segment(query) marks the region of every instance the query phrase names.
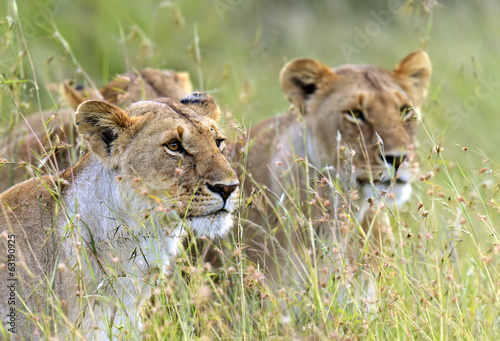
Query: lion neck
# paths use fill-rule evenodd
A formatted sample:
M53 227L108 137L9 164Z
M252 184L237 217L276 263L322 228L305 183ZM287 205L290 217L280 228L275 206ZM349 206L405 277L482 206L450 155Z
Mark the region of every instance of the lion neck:
M130 260L132 250L139 246L146 261L142 268L143 272L152 267L159 267L166 271L177 252L181 233L173 226L169 235L161 228L165 226L165 213L156 212L150 201L144 196L136 193L125 179L118 180L118 172L105 166L96 154L89 152L82 160L64 173L62 177L70 175L69 184L64 194L64 201L70 218L77 222L80 221L80 232L84 240L92 240L105 251L101 256L110 257L117 257L122 260ZM156 214L148 216L152 211Z

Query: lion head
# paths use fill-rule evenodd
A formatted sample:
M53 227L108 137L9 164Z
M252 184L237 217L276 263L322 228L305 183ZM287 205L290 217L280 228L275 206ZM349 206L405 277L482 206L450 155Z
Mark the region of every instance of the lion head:
M373 196L373 186L380 192L394 191L398 203L407 201L411 192L410 183L414 178L418 169L418 165L414 147L420 106L424 100L431 73L431 65L427 54L421 50L408 55L391 71L368 65L345 65L332 69L317 60L303 58L290 61L282 69L280 78L283 90L289 100L302 114L307 128L307 155L316 167L333 166L338 164L339 140L351 153L355 180L365 197Z
M68 82L63 83L61 87L62 94L67 104L71 107L76 109L82 102L88 99L101 99L119 106L124 107L141 100L153 99L163 97L168 97L179 100L187 94L192 93L192 85L190 79L189 74L185 72L178 72L171 70L164 70L147 68L139 71L133 71L119 75L99 90L92 88L88 88L82 85L77 85L73 86Z
M159 206L166 211L187 219L195 232L210 237L223 235L232 225L231 214L237 205L239 181L229 163L222 154L225 138L217 125L220 115L218 107L211 97L203 93L195 93L185 97L179 102L169 98L162 98L150 101L142 101L132 104L124 111L112 104L102 101L94 100L86 101L78 107L75 120L79 131L91 149L106 167L116 173L121 198L125 198L131 210L137 211L141 206L148 207L152 201L157 201Z

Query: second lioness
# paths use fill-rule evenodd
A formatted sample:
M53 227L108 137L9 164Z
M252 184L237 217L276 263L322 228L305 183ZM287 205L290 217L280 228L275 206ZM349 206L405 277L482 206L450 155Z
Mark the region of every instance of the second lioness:
M293 108L283 115L271 118L256 125L249 133L248 156L246 167L245 192L253 205L248 216L251 223L245 231L246 241L250 246L248 253L252 261L266 268L277 281L279 270L290 272L283 265L283 258L297 258L290 244L295 235L284 229L276 207L283 204L290 209L290 188L299 189L299 200L306 201L309 183L305 178L308 172L310 178L328 181L324 174L338 174L343 189L356 188L359 198L355 203L361 207L358 219L366 221L361 225L379 241L391 236L390 229L385 230L367 214L369 198L388 200L395 197L395 202L400 205L409 199L411 192L411 183L418 169L414 148L417 126L417 112L425 97L431 73L431 65L427 54L421 50L408 55L391 71L368 65L344 65L333 69L316 60L304 58L294 60L285 65L281 72L281 86ZM301 160L307 160L311 166L306 171ZM323 174L318 174L316 170L322 170Z

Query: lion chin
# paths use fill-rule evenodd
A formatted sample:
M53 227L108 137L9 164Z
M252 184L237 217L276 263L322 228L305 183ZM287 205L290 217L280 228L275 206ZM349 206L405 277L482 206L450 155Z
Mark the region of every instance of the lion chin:
M206 215L191 217L188 220L190 226L195 233L200 236L204 236L208 238L215 238L222 237L227 234L233 225L233 219L230 213L224 210L220 210Z
M398 179L392 182L388 180L389 181L378 182L373 185L369 183L365 183L361 186L361 190L363 197L367 199L372 198L378 201L384 201L391 207L398 205L398 206L403 204L409 200L411 196L412 190L411 182L403 181Z

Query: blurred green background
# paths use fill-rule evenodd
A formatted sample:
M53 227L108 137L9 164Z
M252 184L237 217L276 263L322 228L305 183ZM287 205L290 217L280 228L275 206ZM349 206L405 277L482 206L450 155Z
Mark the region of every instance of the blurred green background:
M496 0L442 1L421 0L349 1L310 1L288 0L271 1L215 0L152 1L84 0L5 0L1 7L0 74L8 81L28 79L28 83L10 85L23 87L23 98L17 99L24 114L51 107L60 99L48 85L71 79L91 85L101 86L118 73L146 67L164 68L189 71L195 88L211 92L224 109L248 125L283 111L288 107L278 81L279 71L285 62L295 57L306 56L316 58L333 67L348 62L373 64L392 69L408 52L422 48L429 53L434 69L428 102L424 109L424 120L451 160L461 157L463 145L474 151L481 151L493 159L498 158L496 133L498 129L497 99L500 94L500 20L500 2ZM0 127L5 128L12 124L12 99L2 90L1 101ZM421 129L421 155L430 149L430 141ZM35 80L40 92L33 91Z

